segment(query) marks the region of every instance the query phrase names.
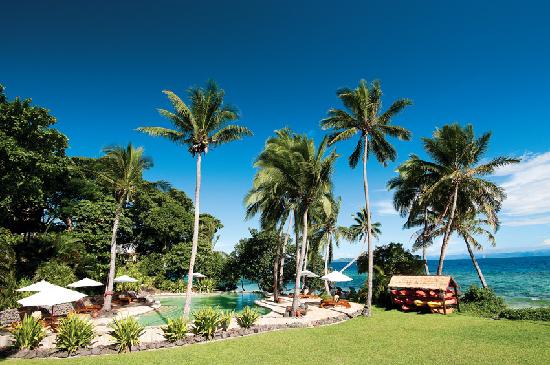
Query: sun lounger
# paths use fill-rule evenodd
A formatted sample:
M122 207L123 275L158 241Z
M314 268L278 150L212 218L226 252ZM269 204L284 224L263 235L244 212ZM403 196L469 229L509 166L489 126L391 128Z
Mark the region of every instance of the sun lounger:
M93 304L89 298L85 298L81 300L76 302L75 311L80 314L83 313L92 313L101 310L101 305L95 304Z
M335 301L331 299L329 300L322 300L320 304L320 308L328 308L332 307L341 306L349 309L351 307L350 303L346 300L340 299L342 300Z

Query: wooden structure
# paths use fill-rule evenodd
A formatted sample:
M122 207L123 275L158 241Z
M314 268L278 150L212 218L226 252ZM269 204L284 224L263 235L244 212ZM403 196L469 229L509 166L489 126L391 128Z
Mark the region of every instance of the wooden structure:
M451 313L455 308L460 312L459 303L459 292L458 285L451 276L431 276L393 276L388 285L392 302L404 311L419 310L424 307L429 308L432 313L439 313L444 314Z

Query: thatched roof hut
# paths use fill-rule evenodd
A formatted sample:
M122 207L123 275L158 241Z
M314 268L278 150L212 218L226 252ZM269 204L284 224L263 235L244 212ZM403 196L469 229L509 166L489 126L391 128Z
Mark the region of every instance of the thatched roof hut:
M458 287L458 285L451 276L438 276L434 275L420 276L396 276L398 275L392 277L389 283L388 287L393 288L409 288L418 289L445 290L449 287Z

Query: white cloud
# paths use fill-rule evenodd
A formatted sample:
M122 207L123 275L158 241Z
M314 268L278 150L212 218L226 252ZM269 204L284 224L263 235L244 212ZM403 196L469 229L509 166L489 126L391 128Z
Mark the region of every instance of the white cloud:
M398 213L394 208L393 204L391 200L382 200L374 203L373 206L376 211L377 214L384 215L398 215Z
M507 197L503 205L503 211L504 215L503 224L510 226L520 226L546 224L550 223L550 152L546 152L541 154L527 154L523 156L520 163L503 167L497 170L496 175L504 179L501 185L506 191Z
M546 239L544 240L543 241L543 245L550 245L550 239Z

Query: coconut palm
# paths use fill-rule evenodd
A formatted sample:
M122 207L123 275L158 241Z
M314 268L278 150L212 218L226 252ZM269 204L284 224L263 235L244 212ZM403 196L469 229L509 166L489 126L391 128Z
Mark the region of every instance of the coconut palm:
M504 189L485 178L490 175L499 167L519 162L519 160L501 156L493 159L486 163L480 163L487 152L491 133L486 133L477 138L471 125L463 127L457 124L452 124L436 129L432 138L423 138L424 148L432 160L423 160L412 154L407 162L416 171L421 171L429 175L432 182L421 195L421 202L436 207L437 217L445 217L445 226L438 267L436 275L441 275L447 248L452 232L453 223L457 213L457 207L460 206L462 211L474 211L483 215L492 226L498 226L498 218L497 214L505 197ZM440 223L438 219L436 226Z
M405 128L391 124L392 118L412 102L407 99L398 99L383 113L381 99L382 93L379 81L374 81L369 87L365 80L361 80L357 88L352 90L347 88L339 90L337 94L346 109L329 109L327 118L321 121L322 129L332 129L333 133L330 138L330 144L351 138L357 135L359 136L357 144L349 159L349 163L352 168L356 167L360 158L362 157L363 167L363 187L365 198L365 205L367 224L370 225L371 215L369 200L367 173L367 160L370 154L374 154L377 160L384 165L389 161L395 161L397 153L391 144L387 141L386 136L396 137L403 140L410 140L410 132ZM371 235L366 235L369 259L368 270L368 288L367 301L363 314L367 316L371 316L373 263ZM368 227L367 232L372 231Z
M332 174L335 160L338 157L334 151L327 155L328 138L324 138L317 150L313 140L304 135L298 135L287 129L278 132L277 136L267 142L271 144L270 148L265 148L259 156L255 165L261 169L257 177L268 182L285 203L287 207L292 207L294 220L294 229L296 237L296 267L295 294L293 304L293 313L297 311L301 274L305 257L308 235L309 224L308 219L310 209L318 204L328 210L330 205L330 200L332 192ZM300 233L302 238L301 246L298 240ZM272 214L263 209L264 214Z
M130 202L134 194L142 182L142 171L152 166L152 160L143 155L143 148L134 148L130 143L126 148L118 146L108 147L103 150L106 154L102 159L103 164L103 168L100 174L100 178L109 184L113 190L116 203L115 215L113 223L111 241L110 264L107 284L106 286L103 310L110 311L112 299L115 271L117 246L116 241L119 223L122 212L127 203Z
M164 137L177 144L187 146L188 150L196 161L196 183L194 199L194 221L191 256L189 264L184 314L188 315L190 311L193 273L197 250L199 230L201 176L201 164L202 156L207 154L209 149L234 141L239 140L246 136L251 136L252 132L248 128L227 123L239 119L236 109L224 103L224 91L213 81L208 81L206 87L193 87L188 90L190 105L186 105L176 94L168 90L163 91L170 101L174 110L170 111L163 109L159 110L160 114L170 120L175 129L160 127L141 127L137 129L152 136Z

